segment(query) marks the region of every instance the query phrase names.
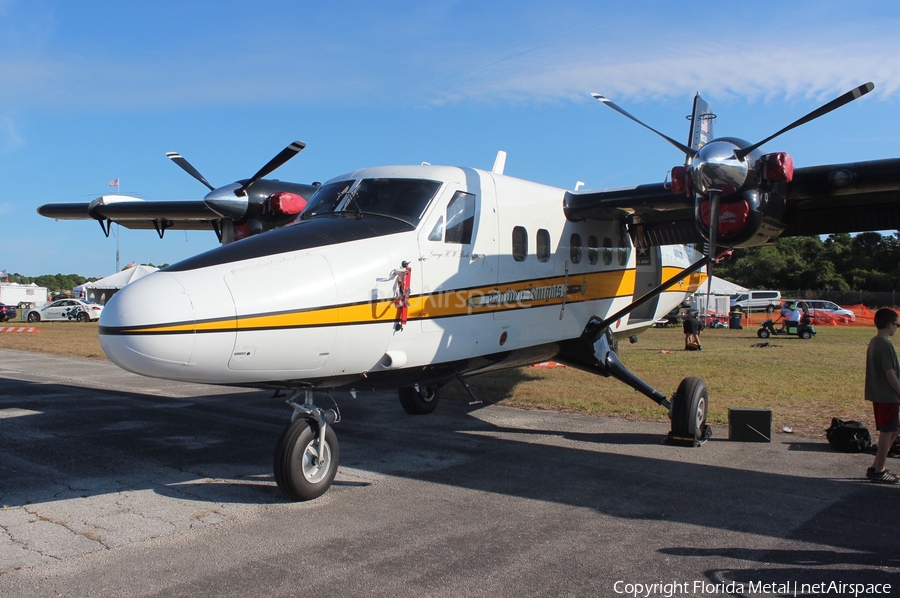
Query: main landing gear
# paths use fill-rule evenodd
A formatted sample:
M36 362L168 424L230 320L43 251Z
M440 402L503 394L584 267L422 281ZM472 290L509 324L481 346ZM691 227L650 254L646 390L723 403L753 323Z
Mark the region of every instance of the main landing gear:
M438 404L438 399L437 388L429 386L416 385L398 388L398 394L401 405L408 414L415 415L431 414L436 408Z
M672 398L670 411L671 427L668 439L671 443L689 446L696 446L708 439L711 435L711 430L706 423L708 404L708 390L704 381L696 376L683 379Z
M294 392L286 402L293 408L292 422L284 431L277 442L274 457L274 476L279 488L289 498L300 501L317 499L330 488L338 468L340 453L337 438L332 425L340 420L340 413L335 409L323 409L314 405L312 389L303 389ZM305 401L301 404L295 401L303 393Z
M607 377L613 377L648 397L655 402L668 409L671 422L671 427L668 437L669 443L687 446L699 446L711 436L711 430L707 424L708 390L702 379L695 377L690 377L683 379L670 401L666 396L652 387L626 368L618 358L616 349L617 343L606 325L596 318L590 322L579 340L568 344L564 349L562 356L564 362Z

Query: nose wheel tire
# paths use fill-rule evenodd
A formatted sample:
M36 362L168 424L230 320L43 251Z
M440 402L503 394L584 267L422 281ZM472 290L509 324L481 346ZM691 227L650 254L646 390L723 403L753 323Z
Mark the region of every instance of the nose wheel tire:
M672 442L689 446L698 446L711 436L709 428L706 423L708 406L708 390L704 381L696 377L689 377L682 380L672 399L671 430L669 437Z
M437 389L430 387L422 387L416 386L399 387L398 394L401 405L406 412L412 415L420 415L432 413L436 409L438 402Z
M278 487L290 499L300 501L311 500L319 497L329 489L337 472L339 461L339 448L336 435L330 426L325 426L324 450L319 455L319 430L306 419L298 419L290 424L283 432L276 445L274 461L274 474Z

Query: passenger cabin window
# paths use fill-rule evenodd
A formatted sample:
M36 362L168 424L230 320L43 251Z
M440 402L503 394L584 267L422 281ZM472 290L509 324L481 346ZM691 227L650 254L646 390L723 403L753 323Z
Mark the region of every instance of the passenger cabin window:
M588 260L590 265L596 265L599 261L599 242L596 236L592 235L588 239Z
M628 256L628 247L624 240L620 240L619 244L618 253L618 262L620 266L624 266L627 264Z
M446 229L445 242L450 243L471 244L475 215L475 195L458 190L449 202L446 213Z
M539 262L545 262L549 261L551 252L551 246L550 235L548 231L544 229L538 229L536 241L537 245L536 254L537 252L537 258Z
M515 261L524 261L527 255L528 247L528 237L526 229L520 226L515 226L512 234L513 250L513 257Z
M613 258L613 248L612 239L606 236L603 240L603 247L602 254L603 264L607 266L612 264Z
M573 233L570 238L570 260L573 264L577 264L581 262L582 258L583 249L581 235L577 233Z

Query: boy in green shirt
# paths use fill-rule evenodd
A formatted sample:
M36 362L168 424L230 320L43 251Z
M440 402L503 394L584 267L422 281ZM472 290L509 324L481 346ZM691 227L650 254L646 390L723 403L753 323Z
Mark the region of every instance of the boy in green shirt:
M867 471L866 477L873 483L897 484L898 477L885 468L887 456L900 430L900 365L891 339L898 327L898 314L893 310L882 308L877 311L874 317L874 322L877 329L876 335L870 342L867 350L865 388L865 399L873 402L876 429L879 433L876 456L872 465Z

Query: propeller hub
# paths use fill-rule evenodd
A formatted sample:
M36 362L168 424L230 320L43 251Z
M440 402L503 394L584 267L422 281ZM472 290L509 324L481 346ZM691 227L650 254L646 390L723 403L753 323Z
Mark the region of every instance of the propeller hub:
M237 190L244 186L239 183L234 183L217 188L205 196L204 200L207 206L221 216L226 218L230 218L235 221L241 220L246 214L248 207L248 197L246 193L240 196L236 194Z
M717 190L726 195L732 194L743 186L747 180L750 170L750 160L746 159L741 160L736 157L735 152L747 144L740 140L729 138L724 138L710 142L703 146L696 154L691 162L691 180L696 193L707 196L711 190Z

